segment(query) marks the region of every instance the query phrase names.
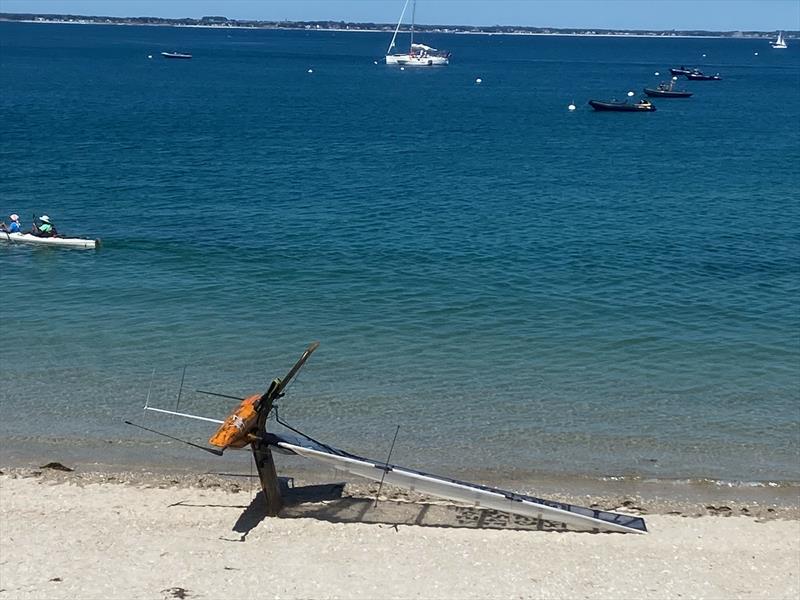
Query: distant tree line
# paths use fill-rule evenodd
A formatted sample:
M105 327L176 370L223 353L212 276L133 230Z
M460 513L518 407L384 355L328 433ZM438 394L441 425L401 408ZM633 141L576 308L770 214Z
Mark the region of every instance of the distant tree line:
M229 19L223 16L205 16L199 19L191 18L178 19L155 17L120 17L30 13L0 13L0 20L9 21L36 21L77 23L188 26L245 27L274 29L365 30L393 30L397 26L392 23L355 23L343 21L273 21ZM639 35L664 36L764 37L771 35L775 32L751 31L662 30L641 30L537 27L500 25L485 26L437 25L425 25L415 24L415 30L423 32L523 34L527 33L550 34ZM800 38L800 31L784 31L785 38ZM400 31L407 31L409 26L403 26Z

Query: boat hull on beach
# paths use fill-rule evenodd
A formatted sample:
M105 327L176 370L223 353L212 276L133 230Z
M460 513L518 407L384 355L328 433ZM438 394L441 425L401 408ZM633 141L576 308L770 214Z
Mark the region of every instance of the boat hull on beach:
M99 240L79 238L49 237L43 237L37 236L27 233L12 233L0 232L0 241L48 246L66 247L86 249L94 249L101 244Z
M524 517L570 526L579 530L647 534L646 522L640 517L578 506L562 502L552 501L431 474L395 465L373 461L318 442L296 431L296 435L286 434L267 434L267 442L279 451L316 460L336 469L371 480L397 486L478 507L506 512Z

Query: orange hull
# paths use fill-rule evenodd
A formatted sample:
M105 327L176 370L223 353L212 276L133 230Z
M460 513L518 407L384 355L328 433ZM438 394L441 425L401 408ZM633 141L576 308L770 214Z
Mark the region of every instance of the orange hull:
M257 394L244 399L236 410L228 416L219 428L209 440L210 444L223 449L228 447L241 448L250 443L249 434L256 425L258 417L257 405L262 395Z

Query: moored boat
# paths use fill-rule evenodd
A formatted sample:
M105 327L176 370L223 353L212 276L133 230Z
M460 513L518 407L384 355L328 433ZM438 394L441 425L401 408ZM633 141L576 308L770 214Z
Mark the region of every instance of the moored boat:
M670 68L671 75L684 75L690 73L699 72L698 68L688 68L682 65L681 67L677 68Z
M710 81L714 80L717 81L722 79L718 73L713 75L707 75L702 73L698 71L693 73L686 73L685 77L690 80L703 81Z
M25 233L18 232L14 233L0 232L0 241L4 241L14 243L21 243L78 248L87 249L94 249L100 244L100 240L87 239L81 238L51 237L43 237Z
M689 98L694 93L684 90L674 90L674 80L672 80L668 83L661 83L655 88L644 88L644 93L650 97L675 98Z
M777 49L787 49L787 44L784 37L782 32L778 32L777 39L771 43L772 48Z
M172 59L191 59L192 55L190 54L174 52L161 52L162 57Z
M652 112L657 109L648 99L642 99L637 102L618 101L614 100L610 101L604 101L590 100L589 104L597 111L638 112Z
M450 56L449 52L442 51L427 45L414 42L414 31L416 0L414 0L412 8L412 18L410 30L411 37L409 51L406 53L396 54L392 54L392 51L395 47L395 43L409 0L406 0L405 4L385 57L385 61L387 65L409 66L441 66L448 65Z

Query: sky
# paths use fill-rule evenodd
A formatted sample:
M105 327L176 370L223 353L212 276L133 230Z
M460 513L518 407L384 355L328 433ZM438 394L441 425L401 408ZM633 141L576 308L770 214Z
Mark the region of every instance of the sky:
M516 25L559 28L693 30L725 31L746 30L768 31L781 30L800 30L800 0L418 0L416 16L417 23L436 25ZM355 22L397 23L405 0L0 0L0 12L68 14L107 16L153 16L171 18L218 16L237 19L309 21L333 20Z

